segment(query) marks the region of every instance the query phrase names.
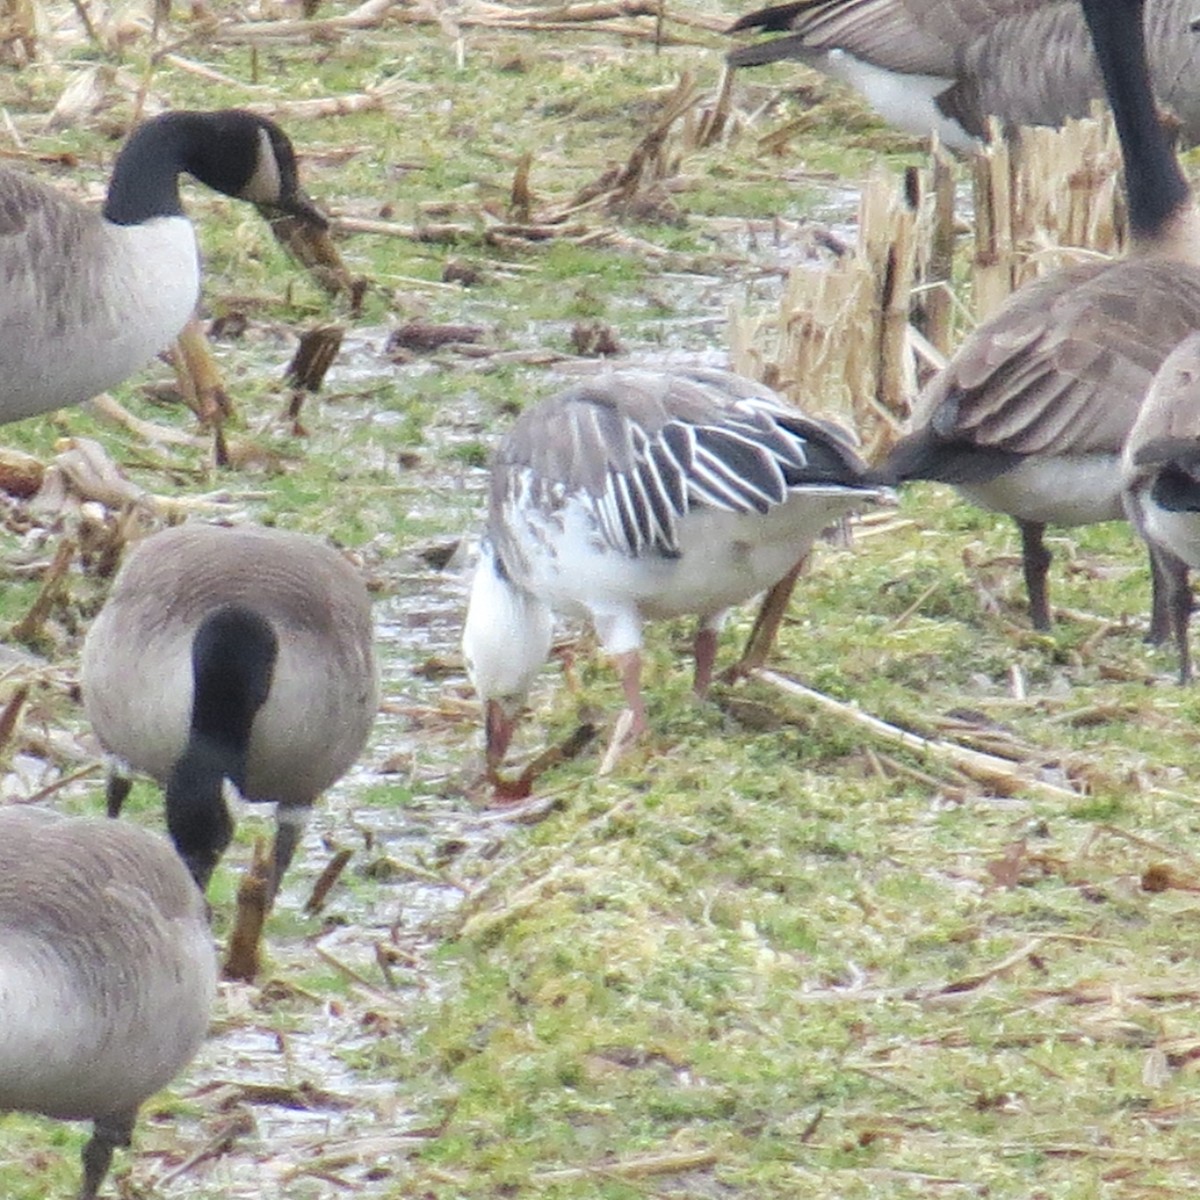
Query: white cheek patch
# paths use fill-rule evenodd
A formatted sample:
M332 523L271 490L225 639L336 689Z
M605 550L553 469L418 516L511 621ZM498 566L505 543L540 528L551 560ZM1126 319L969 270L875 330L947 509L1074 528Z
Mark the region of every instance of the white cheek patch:
M270 138L265 129L259 129L259 148L255 170L239 194L239 198L255 203L271 204L277 202L282 192L282 179L278 161Z

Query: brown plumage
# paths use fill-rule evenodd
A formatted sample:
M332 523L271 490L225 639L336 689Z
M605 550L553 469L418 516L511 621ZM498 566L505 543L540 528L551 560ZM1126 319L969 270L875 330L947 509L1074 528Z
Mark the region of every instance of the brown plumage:
M979 505L1013 516L1020 528L1032 620L1037 629L1049 628L1050 614L1046 585L1049 556L1042 537L1047 524L1078 525L1119 518L1123 513L1119 458L1154 374L1172 348L1200 323L1200 240L1191 195L1156 114L1144 58L1139 0L1084 0L1106 75L1125 161L1132 244L1129 259L1072 267L1041 279L1016 293L998 314L970 335L945 369L930 381L915 407L914 430L895 447L886 468L898 479L929 479L952 483ZM1165 585L1156 568L1152 634L1159 639L1169 632Z
M934 128L957 150L984 136L989 115L1008 125L1060 125L1068 118L1086 116L1092 102L1104 97L1104 87L1081 10L1073 0L799 0L749 13L733 25L732 30L755 29L784 35L737 48L728 57L738 67L788 59L799 61L857 87L886 120L923 137ZM1200 43L1189 28L1195 13L1189 0L1148 0L1146 12L1150 69L1155 93L1180 121L1181 135L1189 144L1200 140Z
M1200 567L1200 333L1192 333L1173 350L1159 369L1125 446L1122 469L1130 516L1148 542L1155 563L1167 586L1167 606L1179 655L1180 682L1189 681L1191 673L1188 627L1193 604L1187 569Z
M166 1085L192 1059L207 1030L216 983L216 962L203 898L167 841L132 825L100 819L71 819L37 808L0 808L0 1110L28 1111L60 1119L93 1121L95 1132L83 1151L83 1179L78 1200L93 1200L106 1175L115 1146L128 1146L139 1106Z
M203 888L233 830L220 793L223 778L232 781L246 800L277 803L272 893L278 888L314 799L347 771L363 749L379 703L370 600L359 572L335 549L308 535L253 526L223 527L192 523L159 532L135 545L87 636L81 661L85 711L105 749L166 787L168 828ZM110 816L119 810L123 793L110 793Z

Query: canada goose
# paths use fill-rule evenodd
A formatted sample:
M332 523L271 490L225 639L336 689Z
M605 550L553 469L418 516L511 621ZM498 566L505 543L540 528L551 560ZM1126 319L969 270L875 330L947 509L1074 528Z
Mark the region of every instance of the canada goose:
M1046 580L1050 557L1043 540L1046 524L1081 525L1122 517L1120 457L1153 376L1172 348L1200 323L1200 230L1189 190L1156 111L1145 61L1141 0L1084 0L1123 150L1131 241L1130 257L1115 262L1078 264L1038 280L1015 293L995 316L971 333L947 366L924 388L914 412L914 430L896 445L883 471L903 480L926 479L952 483L972 502L1013 517L1021 531L1025 577L1034 628L1050 628ZM1155 588L1151 633L1156 640L1167 635L1166 584L1152 561Z
M65 818L42 808L0 808L0 1111L20 1110L65 1120L91 1120L94 1132L82 1151L83 1177L78 1200L94 1200L107 1173L115 1146L128 1146L139 1106L169 1083L194 1056L206 1032L216 986L216 961L203 898L167 842L144 830L103 819Z
M111 593L84 640L81 677L85 710L104 748L164 787L168 830L202 891L232 835L232 821L222 795L223 780L231 781L246 801L277 803L269 896L274 898L315 799L348 770L365 746L379 700L370 600L360 574L336 550L307 535L252 526L224 527L190 523L155 533L137 544L118 573ZM118 815L127 788L110 783L109 815Z
M488 776L494 780L532 683L551 650L552 612L589 617L604 649L618 663L628 714L610 747L610 756L646 727L640 687L642 627L645 620L697 613L694 687L703 696L711 680L717 637L728 609L781 580L806 555L817 535L846 514L889 494L868 482L865 469L844 431L808 418L760 385L720 371L696 370L614 372L570 388L526 410L494 454L488 524L464 622L463 647L469 675L484 707Z
M94 211L22 173L0 167L0 360L5 366L0 395L0 424L82 402L123 381L171 343L191 317L199 294L199 270L194 230L180 206L179 176L183 172L230 196L276 208L323 226L326 222L300 189L292 144L275 123L247 111L228 110L213 112L170 111L137 126L117 156L102 212Z
M1121 466L1132 520L1146 538L1167 586L1166 602L1178 651L1180 683L1189 681L1192 671L1187 629L1193 604L1187 569L1200 567L1200 331L1185 338L1161 365L1126 443Z
M1079 5L1073 0L799 0L754 11L738 20L731 29L786 33L784 37L740 47L729 54L730 63L740 67L787 59L797 60L855 87L886 121L920 137L936 130L944 143L961 152L971 151L985 134L988 117L996 117L1006 126L1063 124L1068 118L1087 116L1091 102L1102 98L1105 91ZM1200 40L1189 26L1197 13L1191 0L1147 0L1146 14L1150 68L1156 95L1179 119L1181 137L1189 144L1200 140Z

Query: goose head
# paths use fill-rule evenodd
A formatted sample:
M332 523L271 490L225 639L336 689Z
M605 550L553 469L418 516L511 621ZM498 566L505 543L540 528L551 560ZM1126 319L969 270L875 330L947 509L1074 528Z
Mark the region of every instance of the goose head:
M178 173L186 172L218 192L302 219L306 223L324 229L328 222L300 187L295 151L285 132L271 120L245 110L231 109L208 112L183 110L164 113L138 126L123 145L115 164L104 211L107 220L122 225L136 224L152 216L182 214L177 182Z
M549 608L535 596L515 585L491 543L484 543L473 581L461 642L467 673L484 708L486 760L489 777L494 775L505 754L536 675L549 656L552 640L552 617Z
M187 746L173 767L166 786L167 827L177 850L202 891L206 890L214 869L232 839L233 823L223 795L225 779L244 792L254 719L269 697L278 655L278 640L270 622L257 612L242 605L225 604L208 615L198 628L192 644L193 702Z

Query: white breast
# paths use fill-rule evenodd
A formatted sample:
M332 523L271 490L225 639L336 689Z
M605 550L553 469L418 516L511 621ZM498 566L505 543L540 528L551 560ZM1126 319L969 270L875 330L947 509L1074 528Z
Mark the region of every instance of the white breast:
M1138 497L1144 532L1150 540L1166 548L1193 569L1200 568L1200 512L1175 512L1164 509L1153 503L1146 494Z
M589 505L572 500L552 516L530 509L508 514L508 524L527 570L518 581L562 614L591 617L607 653L618 654L640 645L640 621L691 614L705 618L746 600L774 584L805 555L820 532L863 502L862 493L832 487L827 494L808 488L766 515L725 512L709 508L694 510L679 522L680 555L676 559L649 552L637 558L614 550L602 537Z
M1118 455L1096 454L1085 456L1041 458L1032 456L985 484L957 485L962 494L980 507L1007 514L1017 520L1066 526L1075 526L1123 518L1122 485Z
M942 143L963 154L978 149L978 142L967 134L958 123L947 119L937 107L934 99L954 81L938 76L891 71L860 59L841 49L828 51L824 68L826 73L856 88L880 116L895 127L923 138L936 131Z
M36 264L41 274L36 288L22 287L19 278L0 303L0 334L9 350L4 368L3 409L5 420L13 420L84 401L122 382L172 342L194 311L199 287L199 271L195 238L191 224L182 216L159 218L138 226L102 225L102 235L90 243L80 262ZM46 271L60 272L61 277L48 278Z

